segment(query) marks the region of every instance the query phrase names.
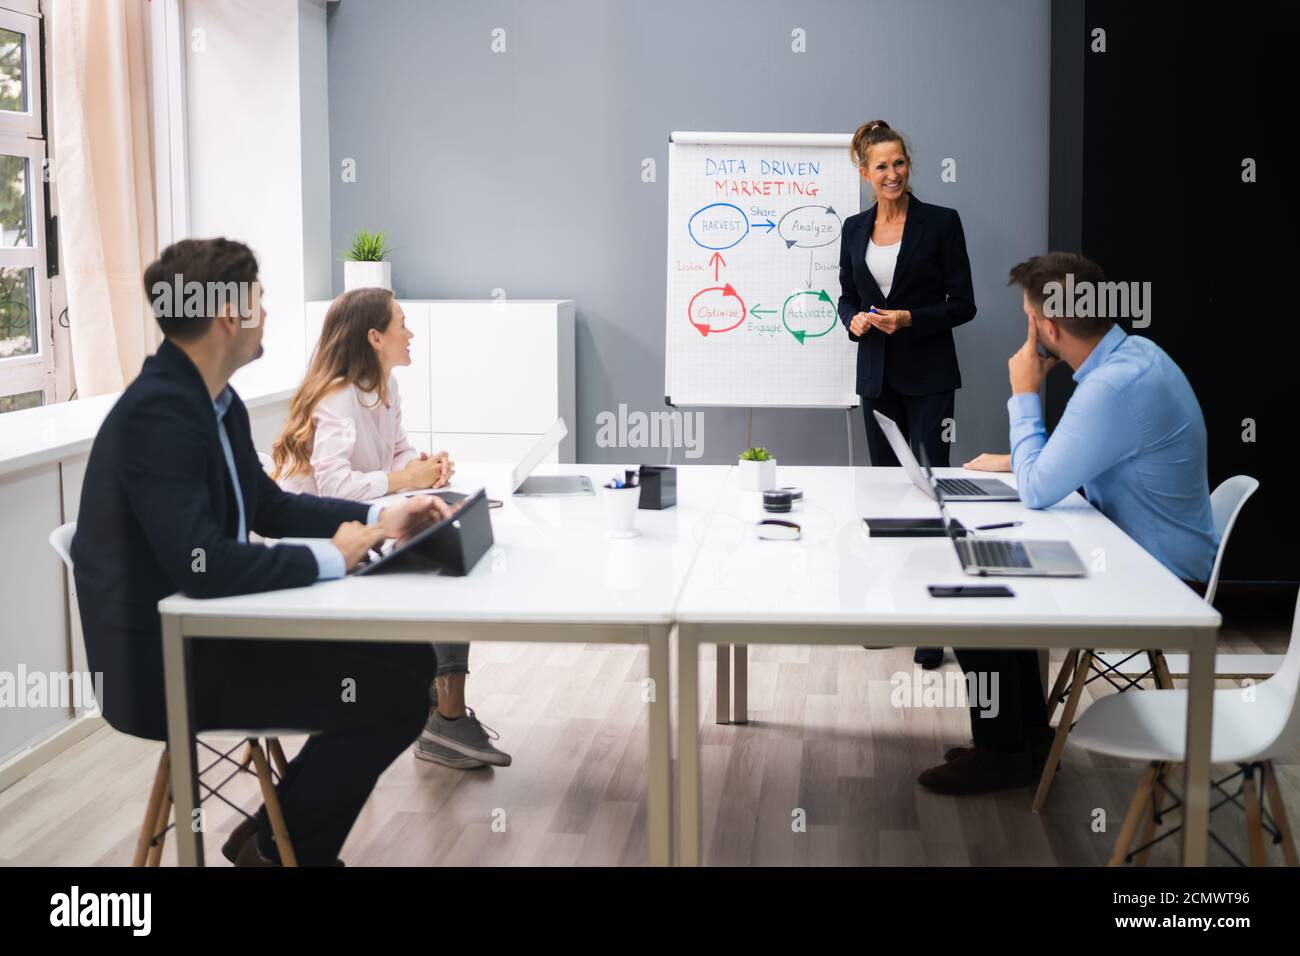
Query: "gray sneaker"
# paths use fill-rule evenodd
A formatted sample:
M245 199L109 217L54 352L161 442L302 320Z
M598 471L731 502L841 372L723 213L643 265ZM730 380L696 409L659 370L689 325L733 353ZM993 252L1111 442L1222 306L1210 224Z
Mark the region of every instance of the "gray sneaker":
M472 757L467 756L452 750L422 736L413 744L413 752L416 758L448 767L454 769L466 770L479 768L486 766L484 762Z
M432 710L418 744L432 743L447 748L460 754L495 766L508 767L513 760L510 756L493 746L492 741L499 739L499 735L490 728L485 727L477 718L472 709L466 708L466 715L457 719L444 718L438 711Z

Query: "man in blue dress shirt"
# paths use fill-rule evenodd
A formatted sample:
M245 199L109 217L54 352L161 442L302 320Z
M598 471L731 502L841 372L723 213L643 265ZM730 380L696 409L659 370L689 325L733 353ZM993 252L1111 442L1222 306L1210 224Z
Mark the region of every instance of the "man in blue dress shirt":
M978 470L1014 471L1021 499L1031 508L1049 508L1082 486L1088 501L1180 578L1195 587L1209 579L1217 548L1208 490L1205 424L1199 403L1183 372L1159 346L1145 338L1129 335L1107 314L1106 303L1115 299L1100 267L1079 254L1054 252L1022 262L1010 271L1010 282L1021 286L1028 324L1026 342L1008 361L1012 395L1008 403L1011 455L980 455L964 467ZM995 717L986 717L971 708L973 746L954 748L945 753L945 763L920 774L921 785L941 794L971 794L1026 786L1036 779L1049 752L1052 735L1035 651L958 650L957 657L964 671L999 674L999 707ZM1060 360L1073 368L1076 388L1050 438L1044 424L1039 393L1045 374Z

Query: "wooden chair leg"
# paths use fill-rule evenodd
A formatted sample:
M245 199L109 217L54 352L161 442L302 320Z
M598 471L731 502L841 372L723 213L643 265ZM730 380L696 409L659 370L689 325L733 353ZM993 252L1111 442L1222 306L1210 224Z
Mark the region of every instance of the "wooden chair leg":
M1147 651L1150 667L1153 672L1156 689L1173 689L1174 685L1168 666L1167 661L1162 651L1158 649Z
M266 748L276 766L279 776L283 779L287 772L288 763L281 745L279 739L275 737L266 738Z
M1144 773L1129 808L1107 866L1120 866L1124 864L1125 858L1132 845L1133 838L1152 792L1157 774L1157 763L1151 763Z
M1256 780L1254 767L1248 765L1245 769L1242 789L1251 866L1263 866L1267 864L1259 791Z
M146 867L156 867L160 866L165 840L166 831L172 815L173 799L169 784L160 803L153 827L152 845L149 850Z
M1072 725L1091 664L1093 655L1092 650L1083 650L1079 652L1073 678L1073 684L1061 715L1060 721L1056 729L1052 745L1033 800L1033 812L1040 812L1050 791L1052 783Z
M1145 847L1134 857L1134 864L1138 866L1145 866L1149 859L1151 847L1145 846L1154 838L1157 825L1157 819L1162 808L1165 790L1164 784L1165 778L1165 764L1160 762L1154 781L1150 803L1150 811L1145 820L1142 831L1138 839L1138 844Z
M296 867L297 863L285 821L272 780L269 765L266 757L256 740L250 739L251 758L261 787L264 802L272 829L282 865L286 867Z
M154 828L160 805L167 790L170 771L169 753L165 746L159 759L139 832L136 849L132 864L133 868L145 866L151 842L156 832Z
M1284 860L1287 866L1299 866L1296 847L1272 760L1263 762L1261 772L1269 808L1279 832Z
M1067 654L1062 664L1047 700L1048 710L1048 724L1050 725L1054 717L1057 706L1073 674L1079 653L1079 649L1071 649Z
M248 771L252 758L252 751L250 745L246 740L244 750L239 763L239 767L241 771Z

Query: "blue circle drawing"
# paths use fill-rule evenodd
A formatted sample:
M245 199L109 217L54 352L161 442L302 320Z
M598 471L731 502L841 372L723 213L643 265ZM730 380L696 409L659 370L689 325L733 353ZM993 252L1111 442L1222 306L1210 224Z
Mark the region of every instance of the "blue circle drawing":
M693 241L703 248L713 250L723 250L732 248L745 238L751 228L748 218L743 210L733 204L720 202L705 206L695 212L688 221L688 231ZM736 240L727 245L719 246L709 245L699 240L694 234L692 225L696 217L714 207L724 207L732 209L740 216L745 225L745 230Z

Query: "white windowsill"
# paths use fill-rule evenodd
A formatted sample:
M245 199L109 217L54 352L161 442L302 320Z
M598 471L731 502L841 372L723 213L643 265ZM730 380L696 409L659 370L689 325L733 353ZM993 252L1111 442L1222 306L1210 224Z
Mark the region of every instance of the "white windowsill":
M88 452L100 425L118 398L120 393L60 403L39 408L16 411L0 415L0 476L56 461L72 458ZM299 382L296 378L292 383L260 381L248 383L243 389L237 381L234 386L249 409L290 399Z

